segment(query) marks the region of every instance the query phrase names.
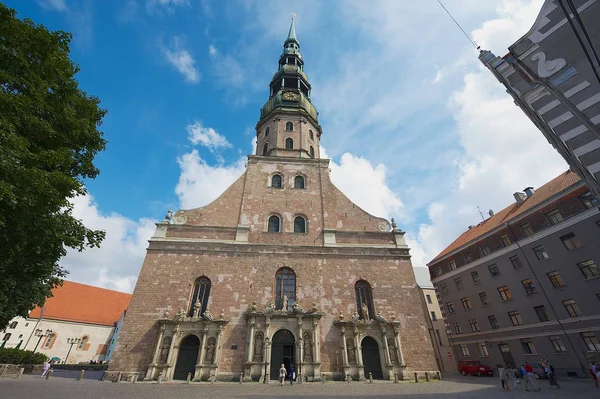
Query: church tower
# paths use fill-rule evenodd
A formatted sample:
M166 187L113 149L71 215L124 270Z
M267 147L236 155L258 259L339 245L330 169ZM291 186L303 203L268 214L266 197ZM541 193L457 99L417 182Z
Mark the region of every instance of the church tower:
M365 380L370 374L375 379L407 378L414 371L436 371L437 367L404 235L394 222L369 214L350 201L329 179L329 160L319 157L319 141L322 133L316 110L310 100L311 90L292 20L277 71L271 80L269 98L262 108L256 128L257 152L249 156L245 172L216 200L199 208L169 212L151 239L106 378L128 378L138 374L145 380L186 380L189 376L195 381L238 381L241 373L246 381L276 381L280 365L293 366L302 382L318 381L324 378Z

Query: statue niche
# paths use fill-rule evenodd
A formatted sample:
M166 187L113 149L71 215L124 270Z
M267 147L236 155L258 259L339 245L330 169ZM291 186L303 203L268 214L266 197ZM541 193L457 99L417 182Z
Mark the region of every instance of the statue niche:
M206 355L205 359L205 363L208 363L213 364L214 362L214 357L216 346L216 341L215 337L209 337L207 341Z
M167 361L171 343L172 343L172 337L170 336L165 336L162 341L161 350L159 358L159 364L165 364Z
M397 353L395 344L395 340L392 338L387 338L388 342L389 351L390 359L391 363L394 364L398 363Z
M313 361L313 347L314 347L312 338L312 334L309 332L305 332L303 336L304 345L303 362L308 363L312 363Z
M356 353L354 345L354 340L351 338L347 338L346 343L347 341L347 349L348 363L351 364L355 364L356 362Z
M263 360L263 351L264 339L264 335L262 332L258 332L255 334L254 345L254 354L253 361L256 362L262 362Z

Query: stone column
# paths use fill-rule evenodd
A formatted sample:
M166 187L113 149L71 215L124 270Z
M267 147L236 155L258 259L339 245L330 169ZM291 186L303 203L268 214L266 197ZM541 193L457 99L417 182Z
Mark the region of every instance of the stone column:
M345 331L345 327L341 327L341 335L343 343L342 347L343 349L343 367L345 368L349 366L348 357L348 351L347 347ZM344 378L346 377L345 375Z
M151 364L148 366L148 370L146 375L144 379L146 381L152 381L154 373L158 364L159 358L160 353L162 348L162 342L164 334L165 329L166 329L165 325L161 325L159 329L159 333L157 342L155 350L153 356Z
M314 350L313 356L314 362L319 363L320 363L320 341L318 325L318 319L314 318L313 319L313 352Z
M391 358L389 352L389 345L387 339L387 335L385 326L381 328L382 334L382 338L384 342L385 353L385 357L386 365L391 365Z
M163 374L166 380L171 380L171 372L174 368L174 363L175 353L179 347L180 329L178 324L174 327L171 345L167 359L167 365L166 370L163 370Z
M300 375L303 371L302 372L303 356L303 319L301 315L297 315L298 335L298 340L297 357L298 355L297 364L297 368L296 373Z
M246 360L248 363L252 362L253 358L254 337L255 331L255 317L251 317L249 327L249 336L247 352Z
M359 331L356 327L354 330L354 335L357 359L357 364L359 375L359 380L361 381L365 381L366 379L364 373L364 368L362 355L361 344L359 335Z
M202 332L202 337L198 355L197 362L195 369L194 381L201 381L202 376L203 372L203 366L205 353L206 343L209 328L205 325Z
M214 369L215 375L216 376L217 375L218 367L221 352L222 338L224 327L225 326L219 325L218 329L214 359L215 371Z
M402 379L404 380L409 378L406 374L406 370L407 366L404 362L402 350L401 342L399 334L399 326L394 326L394 337L397 349L397 354L400 365L402 372Z

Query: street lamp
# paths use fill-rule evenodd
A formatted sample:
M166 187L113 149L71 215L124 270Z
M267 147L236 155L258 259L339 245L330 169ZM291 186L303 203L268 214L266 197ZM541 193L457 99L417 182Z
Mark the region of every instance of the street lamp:
M34 334L39 337L38 341L35 346L34 351L35 352L39 345L42 339L42 338L47 337L54 332L50 329L47 329L45 332L41 329L36 329Z
M69 355L72 349L73 345L78 344L82 341L81 340L80 338L67 338L67 343L71 345L70 346L69 350L65 359L65 363L69 363L68 362Z

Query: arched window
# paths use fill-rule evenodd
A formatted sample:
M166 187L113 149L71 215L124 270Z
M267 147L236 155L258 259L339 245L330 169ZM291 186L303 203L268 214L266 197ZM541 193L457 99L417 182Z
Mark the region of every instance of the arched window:
M266 127L265 132L265 137L267 137L270 133L270 127Z
M196 311L196 307L200 307L199 311L197 311L197 316L201 317L204 313L206 311L210 292L211 285L211 281L206 277L200 277L195 281L193 293L190 303L188 314L190 317L194 316L194 312Z
M288 149L293 149L293 139L291 138L287 138L285 142L285 148Z
M294 179L294 188L299 189L304 189L305 187L305 180L303 176L296 176Z
M263 156L267 156L268 150L268 143L265 143L263 147Z
M43 348L51 348L56 340L57 335L55 334L57 333L52 333L48 335L45 342L44 343Z
M355 289L357 308L363 320L369 320L374 319L374 311L372 298L372 294L370 284L364 280L360 280L355 283Z
M85 335L81 338L79 345L78 343L77 351L78 350L84 350L88 349L86 347L89 341L89 336Z
M286 124L286 131L293 131L293 123L288 121Z
M276 188L281 188L283 187L283 183L282 176L278 174L276 174L272 176L271 185L271 187Z
M306 220L301 216L296 216L294 220L294 233L306 233Z
M310 151L309 149L310 155L313 159L315 155L314 153L314 149L311 145L310 147Z
M268 232L280 232L280 219L277 215L273 215L269 217L268 222Z
M295 301L296 285L295 273L290 268L284 267L277 271L276 276L276 291L275 289L276 304L275 302L276 309L280 309L284 308L284 296L287 297L287 309L291 310L292 305Z
M314 135L312 130L309 130L309 136L311 140L314 140Z

